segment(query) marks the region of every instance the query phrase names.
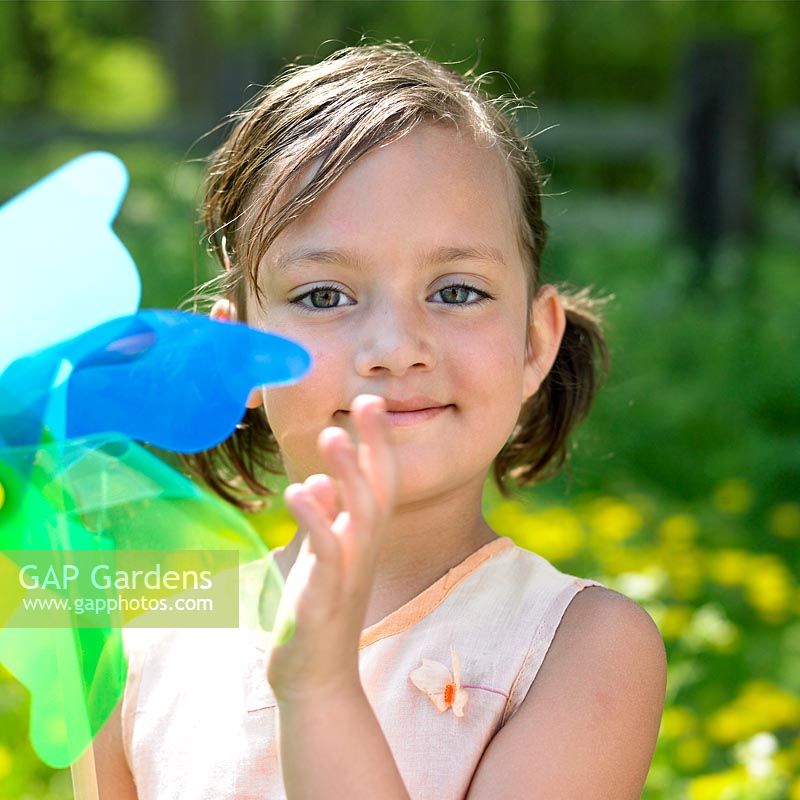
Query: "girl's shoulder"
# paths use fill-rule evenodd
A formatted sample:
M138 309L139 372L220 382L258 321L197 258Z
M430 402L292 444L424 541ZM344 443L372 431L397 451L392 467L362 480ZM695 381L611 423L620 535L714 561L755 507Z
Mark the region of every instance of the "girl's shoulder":
M572 626L577 616L582 621L596 619L616 611L619 605L633 606L643 611L634 601L607 586L597 579L575 575L561 570L550 561L533 551L514 544L509 546L487 571L484 602L496 606L503 604L506 608L507 628L513 629L520 642L528 641L527 665L534 677L557 631L562 624Z
M570 790L593 796L639 797L657 737L666 688L666 654L660 632L647 611L629 597L596 583L589 584L594 589L576 592L557 619L553 615L543 636L537 635L522 665L503 725L503 735L495 737L482 756L471 785L471 796L489 797L504 792L504 781L511 775L516 785L534 783L547 796L562 796Z
M581 577L561 570L547 559L534 551L521 547L509 537L503 536L498 544L497 551L484 567L484 572L479 583L480 588L488 595L506 595L519 601L524 599L533 600L540 604L550 598L554 600L560 596L564 599L590 586L596 586L608 592L613 592L599 581L589 577Z

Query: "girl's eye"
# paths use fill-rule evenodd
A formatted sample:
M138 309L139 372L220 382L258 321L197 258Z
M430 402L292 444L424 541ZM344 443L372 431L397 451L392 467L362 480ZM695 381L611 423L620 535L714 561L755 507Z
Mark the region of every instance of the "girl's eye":
M435 294L441 296L443 304L456 305L477 305L492 297L485 292L467 284L454 284L437 291ZM476 295L477 299L467 302L470 295Z
M315 287L290 301L305 310L313 312L340 307L346 305L351 305L354 303L343 303L339 301L347 296L335 286L327 285ZM305 299L310 299L311 305L304 303Z
M341 302L345 300L352 300L344 292L333 285L320 285L289 301L304 310L313 313L355 304L355 302ZM441 296L441 304L463 306L471 306L480 304L493 298L488 293L467 284L453 284L436 291L433 296Z

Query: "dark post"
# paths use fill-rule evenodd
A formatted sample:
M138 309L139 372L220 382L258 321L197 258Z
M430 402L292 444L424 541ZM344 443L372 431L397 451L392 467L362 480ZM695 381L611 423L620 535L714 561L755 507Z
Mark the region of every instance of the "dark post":
M681 161L678 204L678 216L683 235L696 254L698 262L697 284L706 284L712 270L715 256L723 243L743 244L753 233L756 152L755 139L755 93L752 52L747 42L735 40L695 42L688 50L683 61L680 78L679 140Z

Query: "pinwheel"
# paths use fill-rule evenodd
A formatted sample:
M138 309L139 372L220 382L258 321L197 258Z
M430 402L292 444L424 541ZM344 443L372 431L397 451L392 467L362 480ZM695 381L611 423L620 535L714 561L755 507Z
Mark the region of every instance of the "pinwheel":
M293 341L236 323L218 322L193 314L162 310L139 310L140 282L133 260L110 228L126 191L127 175L123 163L109 154L92 152L69 163L0 208L0 239L5 243L0 268L0 575L4 589L0 607L0 661L31 693L29 736L38 757L54 768L72 767L76 795L91 796L94 776L91 742L121 698L127 672L120 625L147 625L149 613L121 613L114 605L120 585L108 582L93 614L78 613L77 562L88 553L109 571L139 553L161 552L168 567L178 561L220 577L246 561L265 565L249 572L257 582L246 586L237 580L237 623L269 630L283 584L264 544L242 515L170 467L136 441L177 452L198 452L221 442L241 420L249 391L255 386L286 384L300 379L310 367L309 353ZM51 601L44 616L33 614L30 599L35 592L41 601ZM49 577L36 579L35 565L49 564Z

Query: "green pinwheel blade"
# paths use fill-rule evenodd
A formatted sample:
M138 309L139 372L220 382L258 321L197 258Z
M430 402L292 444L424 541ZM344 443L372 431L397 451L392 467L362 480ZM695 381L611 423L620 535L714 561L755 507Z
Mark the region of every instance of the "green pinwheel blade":
M261 539L239 512L196 485L140 446L123 437L100 436L30 447L0 449L0 482L5 497L0 510L0 579L4 587L0 602L0 662L31 692L30 739L40 759L54 768L68 767L84 752L122 697L127 671L122 642L122 624L148 628L149 613L131 618L112 611L94 615L89 626L72 605L48 613L49 627L26 627L29 594L19 580L21 554L37 551L59 564L68 563L71 555L96 555L113 562L141 551L163 551L165 558L191 557L192 561L220 577L230 566L230 560L223 561L220 554L235 552L238 565L259 566L259 570L237 570L238 627L271 632L283 587L282 576ZM39 593L52 601L74 600L75 587L51 587Z

